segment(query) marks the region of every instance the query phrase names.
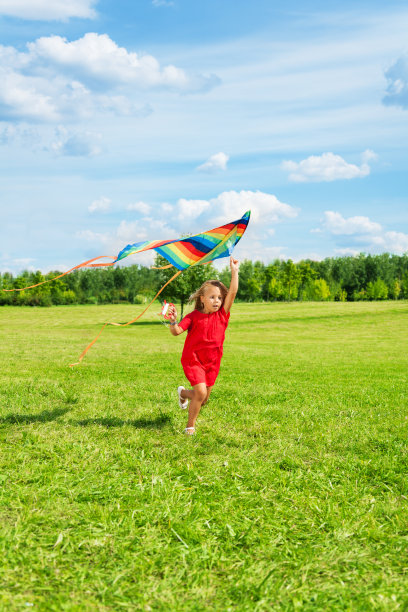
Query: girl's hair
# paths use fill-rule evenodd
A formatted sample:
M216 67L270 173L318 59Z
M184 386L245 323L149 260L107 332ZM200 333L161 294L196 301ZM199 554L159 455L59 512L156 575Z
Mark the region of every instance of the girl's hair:
M191 302L195 301L195 309L201 311L204 307L202 303L201 298L204 294L206 287L212 285L219 288L221 293L222 299L222 306L224 303L224 301L228 292L228 290L224 284L220 281L216 280L206 280L201 286L201 287L190 296L188 301Z

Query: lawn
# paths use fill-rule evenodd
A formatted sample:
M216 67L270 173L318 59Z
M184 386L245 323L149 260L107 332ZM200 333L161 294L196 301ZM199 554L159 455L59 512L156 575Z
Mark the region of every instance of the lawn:
M0 609L9 610L283 610L408 610L408 388L408 302L238 304L233 307L221 371L208 406L202 409L195 438L183 436L186 414L178 408L176 387L185 382L179 361L184 337L173 338L156 316L157 305L137 324L124 329L108 327L79 367L69 368L106 320L126 322L141 310L142 306L82 306L41 309L1 307L0 312Z

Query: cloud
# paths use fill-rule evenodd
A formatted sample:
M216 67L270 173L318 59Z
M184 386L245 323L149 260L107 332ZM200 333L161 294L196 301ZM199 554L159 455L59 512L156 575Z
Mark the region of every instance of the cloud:
M98 155L101 151L100 142L102 137L101 134L86 131L81 133L70 133L64 128L59 127L56 131L57 140L53 141L50 148L57 155L78 157L79 156L92 157Z
M399 254L408 253L408 234L400 232L393 231L389 231L380 236L375 237L374 242L376 246L382 248L383 250L393 252Z
M174 212L174 206L169 203L165 202L163 202L160 206L161 210L163 214L169 214Z
M296 217L298 213L297 209L285 203L279 201L275 195L270 194L259 191L243 191L238 192L234 191L224 192L209 201L211 205L214 221L218 222L225 223L225 219L230 220L239 219L245 211L251 210L251 225L261 225L266 229L267 224L278 223L284 220Z
M76 232L76 237L88 242L101 244L105 250L104 254L111 255L115 255L121 251L126 245L144 241L149 237L153 239L170 239L175 238L180 234L175 229L170 227L163 221L159 219L151 219L145 218L142 225L139 221L130 222L123 220L118 225L113 231L104 233L98 233L91 230L84 230ZM143 265L151 265L155 255L155 251L148 251L144 253L137 254L137 260L130 256L125 264L129 265L136 263Z
M105 212L109 210L110 209L111 201L109 198L102 196L99 200L95 200L89 205L88 210L88 211L92 213L97 212Z
M343 256L351 256L353 257L359 254L361 251L358 249L347 247L343 248L339 248L333 250L336 255Z
M211 173L216 172L220 170L225 171L227 168L227 163L229 159L228 155L222 152L210 156L208 160L197 168L198 171L203 172Z
M384 73L388 83L386 94L383 99L383 103L388 106L392 105L400 107L404 109L408 109L408 54L402 56Z
M366 149L361 155L362 161L363 163L367 164L371 161L376 161L378 160L378 156L375 152L370 149Z
M162 86L178 89L189 89L189 78L182 69L169 65L162 68L156 58L150 55L139 55L134 52L127 51L124 47L119 47L107 34L89 33L85 34L82 38L70 42L65 38L58 36L41 37L34 42L27 45L32 59L40 66L55 66L60 71L70 75L74 75L81 80L102 85L113 85L133 83L142 88L148 88Z
M24 146L32 146L38 144L40 137L38 133L35 129L28 127L20 126L9 124L0 132L0 145L9 145L13 143L17 143Z
M331 181L345 179L361 178L367 176L370 172L370 167L367 162L377 158L376 154L370 150L366 150L362 155L363 163L359 166L347 162L340 156L330 152L324 153L320 156L311 156L298 163L289 160L285 161L280 165L282 169L289 172L289 180L295 182L316 182Z
M27 52L21 52L12 47L0 46L0 120L54 121L93 117L96 111L145 116L151 112L151 106L146 104L140 109L133 100L143 90L165 89L183 93L208 90L219 82L216 76L189 75L184 70L173 65L161 66L157 59L151 55L135 53L117 45L107 34L87 33L81 38L70 42L61 36L42 37L33 42L27 43Z
M173 65L161 66L159 62L154 56L146 54L138 54L123 47L119 47L108 35L89 32L79 39L70 42L65 38L58 36L41 37L34 42L26 44L33 62L40 69L53 67L62 73L77 79L93 89L100 87L132 86L141 89L164 88L184 92L197 91L213 86L218 80L213 74L208 77L196 75L188 75L184 70Z
M0 0L0 15L15 17L28 20L65 20L72 17L85 18L94 18L97 14L93 8L98 0L5 0Z
M281 222L286 219L297 217L298 210L287 204L280 202L274 195L258 191L228 191L208 200L194 200L180 199L177 203L177 207L179 220L182 225L186 222L199 217L204 213L208 213L210 223L217 225L225 224L226 220L231 221L240 218L244 212L251 209L251 225L262 225L265 230L269 224Z
M365 216L357 216L345 218L340 213L331 211L325 211L322 225L324 229L341 241L340 247L335 249L336 253L342 255L353 255L362 251L375 253L380 252L390 252L402 255L408 251L408 234L394 231L385 231L380 224L371 220Z
M205 200L189 200L182 198L178 200L177 204L178 214L181 221L187 221L195 218L201 215L205 211L210 208L212 202Z
M330 232L335 235L371 234L376 234L381 231L382 228L380 224L372 221L367 217L363 216L358 216L350 217L347 219L343 217L340 213L332 211L325 211L324 216L324 227Z
M148 215L151 211L151 206L146 203L142 201L132 203L127 206L127 210L131 211L135 211L140 213L144 215Z
M166 7L170 7L174 6L174 2L170 0L152 0L152 5L156 7L162 7L162 6Z

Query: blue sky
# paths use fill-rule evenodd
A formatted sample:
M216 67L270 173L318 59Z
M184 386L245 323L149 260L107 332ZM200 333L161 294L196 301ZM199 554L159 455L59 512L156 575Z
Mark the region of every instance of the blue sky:
M405 2L348 1L336 2L289 2L226 0L52 0L0 0L0 205L1 209L0 271L66 269L95 255L114 255L127 244L147 239L173 239L184 233L196 233L240 217L248 208L253 211L251 223L236 251L237 257L270 261L276 258L321 258L346 254L391 252L401 254L408 251L408 205L406 172L408 141L408 8ZM151 263L151 255L137 255L129 263Z

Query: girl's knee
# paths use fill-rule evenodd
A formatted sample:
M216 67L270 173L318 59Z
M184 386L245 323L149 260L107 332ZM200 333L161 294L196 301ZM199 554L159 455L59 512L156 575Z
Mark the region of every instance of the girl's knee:
M206 392L205 398L202 404L203 405L205 405L208 401L211 393L212 387L207 387Z
M194 393L195 399L201 403L203 403L206 399L207 395L207 391L205 387L205 385L202 389L201 386L198 386L194 388Z

